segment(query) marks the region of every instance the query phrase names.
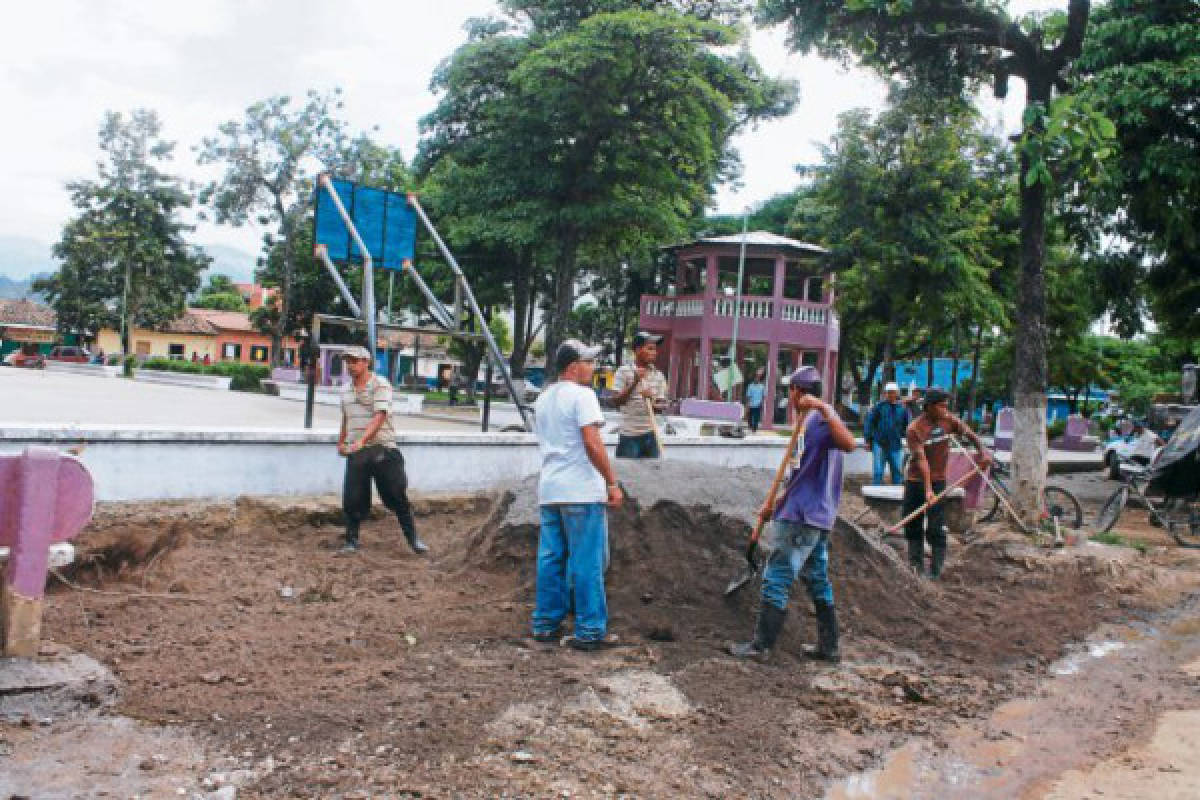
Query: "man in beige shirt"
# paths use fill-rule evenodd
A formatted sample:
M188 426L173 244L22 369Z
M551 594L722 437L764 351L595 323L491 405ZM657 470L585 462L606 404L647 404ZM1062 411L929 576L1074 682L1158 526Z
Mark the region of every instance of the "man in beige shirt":
M666 378L656 366L657 346L662 340L661 336L638 331L633 338L633 348L635 363L622 365L614 374L612 403L621 413L623 418L620 426L616 456L620 458L658 458L660 454L647 401L652 405L655 413L660 413L666 409L668 385Z
M345 543L341 552L348 555L359 552L359 525L369 514L371 502L371 483L373 479L384 505L395 513L408 543L415 553L422 554L429 550L417 534L406 492L407 482L403 457L395 444L395 433L391 419L392 388L389 382L372 371L370 352L364 347L350 347L342 354L343 361L352 380L344 387L341 397L343 419L337 445L339 453L347 458L343 490L343 508L346 520Z

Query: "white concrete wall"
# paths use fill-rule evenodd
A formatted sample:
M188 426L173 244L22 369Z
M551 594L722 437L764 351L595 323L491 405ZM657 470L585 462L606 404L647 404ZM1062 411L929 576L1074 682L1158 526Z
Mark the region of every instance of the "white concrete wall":
M98 502L184 498L230 498L242 495L312 494L340 492L344 461L335 451L336 434L330 431L259 429L198 430L131 427L51 427L39 425L7 425L0 429L0 453L19 452L31 444L60 448L85 445L80 457L93 475ZM541 461L533 434L436 433L401 433L398 443L405 458L411 488L427 491L485 490L537 472ZM667 458L731 467L776 468L787 440L782 437L752 437L743 441L710 437L671 437L665 448ZM870 455L860 449L846 458L846 473L870 471ZM605 437L612 448L616 437Z

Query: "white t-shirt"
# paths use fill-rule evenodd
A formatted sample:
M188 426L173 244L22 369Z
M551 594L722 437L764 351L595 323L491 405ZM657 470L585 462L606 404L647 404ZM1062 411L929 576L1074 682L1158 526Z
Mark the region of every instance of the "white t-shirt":
M581 428L590 425L602 425L605 420L594 390L563 379L553 384L541 393L535 405L535 422L542 462L538 490L538 504L601 503L607 501L607 487L603 477L590 461L584 448Z
M1142 434L1135 441L1135 445L1133 451L1133 456L1140 456L1152 459L1158 446L1158 437L1154 432L1148 429L1144 429Z

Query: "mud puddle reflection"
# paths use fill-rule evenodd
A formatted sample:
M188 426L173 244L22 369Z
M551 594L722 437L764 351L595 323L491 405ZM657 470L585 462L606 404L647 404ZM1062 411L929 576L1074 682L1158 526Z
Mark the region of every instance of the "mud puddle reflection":
M1200 604L1194 596L1185 605L1145 623L1101 627L1089 641L1075 648L1047 669L1047 677L1033 695L1002 703L985 721L965 723L928 739L913 740L888 755L881 767L850 776L829 787L826 800L885 800L889 798L1039 798L1045 796L1064 773L1087 767L1122 752L1133 741L1149 737L1163 715L1175 709L1200 710L1200 682L1180 671L1200 656Z

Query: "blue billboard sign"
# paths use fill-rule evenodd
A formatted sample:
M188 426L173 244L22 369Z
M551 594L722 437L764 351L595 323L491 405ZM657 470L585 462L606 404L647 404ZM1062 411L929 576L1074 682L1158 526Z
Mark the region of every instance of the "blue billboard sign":
M360 186L348 180L334 179L331 184L371 255L375 266L397 270L402 269L405 261L412 261L414 257L417 216L403 194ZM361 261L362 253L351 235L327 190L319 186L317 190L314 230L314 243L326 246L330 258L336 262Z

